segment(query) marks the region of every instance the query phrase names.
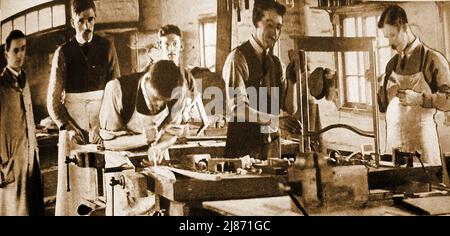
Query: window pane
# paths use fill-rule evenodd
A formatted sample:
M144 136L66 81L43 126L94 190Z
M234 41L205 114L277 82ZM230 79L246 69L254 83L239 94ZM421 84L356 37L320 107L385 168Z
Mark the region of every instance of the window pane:
M358 52L358 58L359 62L358 69L358 75L365 75L366 66L365 63L365 53L363 52Z
M53 27L54 27L58 26L63 25L66 23L65 14L65 6L63 5L56 5L58 6L53 6L53 10L52 14L53 20Z
M216 23L205 23L204 26L204 30L205 36L204 34L205 41L205 45L215 45L216 43Z
M26 34L30 34L34 33L38 31L38 12L36 11L34 12L28 13L26 16Z
M2 35L2 39L1 44L5 43L6 39L6 38L13 29L12 28L12 22L10 21L3 23L1 27Z
M357 20L357 36L360 37L364 36L363 33L363 28L362 17L358 17Z
M215 64L216 48L215 46L209 46L205 48L205 57L206 67L211 68L216 65Z
M351 76L346 78L347 93L347 97L348 101L346 102L358 103L360 99L359 98L359 88L358 77L354 76Z
M357 63L358 61L357 56L357 52L346 52L345 55L345 69L346 75L357 75L358 73L358 67Z
M39 10L39 30L43 30L48 29L52 27L52 22L51 8L49 7L41 10Z
M355 37L356 35L355 22L355 18L346 18L343 23L344 25L344 36L347 37Z
M366 36L372 37L376 37L377 35L377 24L375 16L371 16L366 18Z
M26 32L25 29L25 16L20 16L22 17L19 17L15 19L14 18L13 24L14 22L14 29L19 30L20 30L24 33Z

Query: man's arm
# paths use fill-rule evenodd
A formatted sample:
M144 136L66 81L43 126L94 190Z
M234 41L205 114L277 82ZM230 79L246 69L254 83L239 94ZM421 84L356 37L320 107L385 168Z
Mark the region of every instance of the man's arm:
M228 110L233 114L233 118L237 118L237 121L255 122L262 125L269 125L271 121L277 119L277 116L262 112L250 107L244 80L249 77L249 73L246 61L244 56L235 50L228 56L223 69L223 77L225 84L225 88Z
M122 119L120 115L123 109L122 102L122 93L120 83L116 78L107 83L99 114L100 131L100 135L104 141L104 145L107 150L120 151L128 150L146 146L147 144L144 134L130 135L126 130L126 124L123 124Z
M427 62L424 71L426 78L431 78L430 86L436 86L437 92L430 94L423 94L423 106L427 108L435 108L442 111L450 111L450 75L449 64L443 55L435 51L429 50Z
M110 49L108 52L108 62L109 66L108 70L109 77L108 75L108 80L118 79L120 76L120 70L119 63L114 43L110 42Z
M70 117L63 103L64 85L67 77L66 70L66 66L64 56L60 46L55 52L52 62L52 65L50 74L48 91L47 98L47 108L50 116L60 129L62 125L69 123Z

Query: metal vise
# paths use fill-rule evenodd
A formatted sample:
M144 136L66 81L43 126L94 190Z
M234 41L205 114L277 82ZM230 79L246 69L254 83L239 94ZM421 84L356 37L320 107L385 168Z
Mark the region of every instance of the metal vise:
M362 206L367 202L369 197L368 180L368 170L363 166L344 166L332 167L328 165L324 156L316 153L303 153L298 156L295 162L288 170L288 181L293 194L303 205L309 212L325 212L338 209Z

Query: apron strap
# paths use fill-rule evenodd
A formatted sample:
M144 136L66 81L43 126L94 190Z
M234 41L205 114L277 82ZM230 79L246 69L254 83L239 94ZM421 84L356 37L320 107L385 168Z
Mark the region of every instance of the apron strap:
M422 72L423 72L425 65L426 62L428 58L428 51L424 45L422 45L421 54L421 61L419 71Z

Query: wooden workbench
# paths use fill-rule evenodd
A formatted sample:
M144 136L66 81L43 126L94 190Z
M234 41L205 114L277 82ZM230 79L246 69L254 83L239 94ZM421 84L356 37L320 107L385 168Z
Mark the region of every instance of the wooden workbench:
M168 177L164 175L153 174L151 177L152 181L149 181L149 188L153 190L156 195L156 205L161 209L166 209L166 215L177 216L190 215L190 208L201 208L204 201L211 201L237 199L257 198L266 197L281 196L285 194L279 189L279 183L286 183L286 176L262 175L247 175L225 174L218 174L218 180L210 181L195 179L175 174L176 179Z

